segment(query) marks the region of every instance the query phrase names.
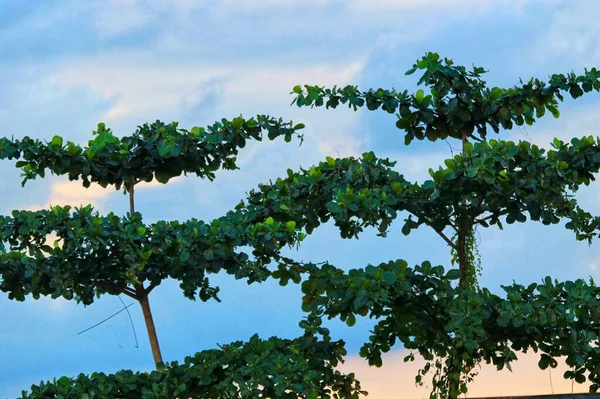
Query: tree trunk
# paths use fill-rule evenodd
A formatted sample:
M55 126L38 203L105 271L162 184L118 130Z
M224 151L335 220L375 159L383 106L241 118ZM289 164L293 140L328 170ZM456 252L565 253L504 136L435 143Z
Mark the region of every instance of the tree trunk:
M457 251L460 274L459 286L464 289L470 287L468 286L473 282L469 280L474 276L471 276L471 266L469 263L467 251L467 235L472 227L468 228L468 229L460 222L457 238ZM462 136L462 155L465 156L465 146L468 140L468 136L466 131L463 131ZM466 200L463 200L463 206L466 206Z
M462 288L467 288L471 282L469 281L471 272L470 268L473 267L469 264L466 243L466 234L464 230L462 230L458 233L457 240L457 253L460 275L459 286Z
M153 356L156 367L159 371L162 368L163 360L154 323L148 297L148 293L142 284L136 284L135 289L137 298L141 306ZM134 192L134 184L130 184L128 187L129 197L130 215L132 218L135 211Z
M161 352L155 327L150 307L148 296L143 287L141 286L136 289L143 314L147 330L153 357L158 370L162 367L158 365L163 363L162 355Z
M461 373L459 372L450 372L449 379L448 390L448 394L447 399L457 399L460 394L460 377ZM458 380L455 380L456 377L458 377Z

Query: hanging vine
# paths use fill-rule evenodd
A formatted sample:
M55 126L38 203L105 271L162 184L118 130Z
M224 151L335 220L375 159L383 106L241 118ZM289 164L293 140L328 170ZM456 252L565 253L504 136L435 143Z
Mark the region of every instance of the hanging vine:
M464 237L464 255L467 264L465 279L470 287L479 287L478 279L482 276L482 260L476 237L476 227L475 227L468 230ZM457 245L456 246L451 247L451 264L455 266L459 264L459 253ZM451 238L453 242L457 242L460 234L456 233Z

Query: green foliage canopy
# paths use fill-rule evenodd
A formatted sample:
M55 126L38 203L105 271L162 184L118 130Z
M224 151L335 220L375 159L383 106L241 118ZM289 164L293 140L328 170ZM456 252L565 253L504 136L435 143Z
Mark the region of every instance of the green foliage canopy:
M488 88L482 77L486 70L478 66L469 71L463 66L456 66L451 59L441 59L437 53L428 53L405 74L410 75L418 71L424 71L417 84L428 86L430 94L420 89L413 94L380 88L376 90L361 91L355 86L325 88L311 85L295 86L292 92L297 95L292 105L335 108L341 104L346 104L355 110L365 105L371 111L380 109L389 113L397 113L398 120L395 125L406 132L405 143L410 144L414 138L421 140L426 138L432 141L448 138L486 140L489 126L496 134L502 129L511 129L515 126L531 125L548 111L555 117L559 117L558 102L564 99L564 93L568 93L574 99L592 91L600 91L600 71L593 67L580 76L573 73L552 75L548 82L533 78L517 86L506 89L496 87Z
M210 399L233 398L253 399L257 398L304 399L329 398L349 398L358 399L361 393L360 386L352 374L345 376L334 369L345 353L342 342L319 341L314 336L307 334L291 341L274 337L264 341L254 334L247 343L237 341L217 349L204 351L186 358L182 364L176 362L168 363L163 370L144 373L123 370L114 374L94 373L90 376L82 374L74 378L64 377L54 381L32 386L30 393L23 390L22 399L47 399L52 398L79 399L86 397L135 399L174 398L203 398Z
M202 178L214 179L214 172L220 169L236 170L236 156L240 148L244 148L248 140L262 141L264 134L271 140L283 136L288 143L294 136L303 137L298 133L305 125L287 122L264 115L246 120L241 116L229 121L225 119L206 128L194 127L189 131L179 128L177 123L166 124L160 121L140 126L132 136L117 137L102 122L85 148L71 142L63 143L62 137L56 136L48 143L26 137L20 140L0 138L0 159L17 159L16 167L23 169L24 183L39 176L43 178L47 170L56 175L66 175L71 180L82 179L84 187L89 187L92 182L99 183L103 188L113 184L118 190L122 185L128 186L142 181L149 182L155 179L163 184L181 174L193 173Z
M3 222L2 240L9 245L1 254L1 289L20 299L26 294L72 296L88 304L96 293L108 292L144 280L152 287L165 278L178 278L186 297L216 298L216 290L208 286L205 273L222 270L254 282L272 276L284 284L302 280L303 306L309 317L301 324L312 337L322 318L339 318L352 327L358 317L371 317L378 323L360 352L372 365L381 366L381 354L390 350L398 341L409 350L421 354L428 362L415 378L418 384L429 371L434 371L432 395L454 398L465 391L481 361L508 368L519 352L541 351L540 368L556 367L561 355L572 369L564 375L581 384L589 379L591 392L599 389L600 375L598 304L600 293L593 281L558 282L546 277L541 284L504 286L504 295L494 294L466 278L470 247L464 245L474 229L534 220L550 226L564 220L577 239L591 242L598 234L599 219L580 207L573 195L582 185L589 185L600 168L600 139L584 137L566 143L555 139L553 149L545 150L529 143L487 139L488 128L495 132L534 122L547 113L559 117L558 105L567 92L573 99L600 89L600 72L593 68L582 74L552 75L546 83L535 78L509 89L488 88L482 77L486 70L475 66L472 71L430 52L406 73L424 72L418 83L429 88L412 94L384 89L360 91L354 86L326 88L308 85L294 87L296 105L335 108L341 104L398 114L397 127L405 132L405 142L454 138L462 141L462 150L437 170L429 169L431 179L419 184L408 181L394 169L396 164L367 152L360 158L331 159L259 187L223 218L207 223L197 221L142 224L139 215L101 217L88 208L75 210L55 208L45 213L17 212ZM182 133L169 142L160 135L174 130L154 125L137 131L141 139L104 139L99 146L113 145L104 152L82 149L56 138L48 145L26 140L0 140L0 153L5 158L25 158L20 164L27 180L44 175L46 169L85 182L128 187L153 178L163 182L184 172L210 178L219 165L232 169L237 147L218 147L235 141L204 138L187 147L178 144L200 133ZM458 256L458 267L445 269L425 261L411 269L403 259L346 272L326 262L320 265L295 261L280 254L285 245L296 245L321 224L333 219L343 238L357 237L366 227L375 227L383 237L400 212L409 212L401 231L406 235L423 224L432 228ZM297 128L265 118L252 122L221 123L218 132L239 136L259 127L289 138ZM127 262L106 279L94 274L94 256L118 258L119 251ZM59 263L70 256L75 259L77 280L96 286L91 290L69 280L70 270L60 269ZM45 238L53 231L64 241L53 248L45 244ZM245 244L253 247L255 260L235 250ZM358 393L345 390L339 398L357 397ZM204 154L186 164L186 154ZM75 237L82 228L81 237L93 236L93 243ZM328 330L320 330L324 342L330 342ZM273 261L279 266L273 273L266 266ZM79 381L64 382L66 392ZM214 159L199 149L220 153ZM51 158L52 150L68 162ZM124 158L111 159L122 149ZM269 380L259 379L267 388ZM405 360L414 360L413 352Z

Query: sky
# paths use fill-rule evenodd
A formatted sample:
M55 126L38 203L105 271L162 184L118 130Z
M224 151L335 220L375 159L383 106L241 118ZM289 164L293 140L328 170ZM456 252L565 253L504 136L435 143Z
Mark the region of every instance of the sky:
M136 190L136 207L148 221L197 218L207 220L223 215L260 183L324 160L326 156L355 156L367 151L398 161L396 168L409 179L424 182L429 168L441 164L451 153L447 143L417 143L406 148L393 115L343 109L331 110L290 107L292 87L297 84L341 85L355 84L364 89L377 87L415 90L416 80L403 74L416 60L431 50L467 66L482 66L490 71L486 79L491 86L508 87L533 76L541 78L600 65L600 27L596 20L600 7L598 0L266 0L106 0L70 1L0 0L0 136L50 138L56 134L83 145L99 122L104 122L118 135L132 134L138 125L156 120L178 121L181 127L205 126L223 118L266 114L306 124L304 144L277 142L251 144L240 152L240 170L219 172L214 183L189 176L163 185L151 184ZM123 308L118 298L110 295L87 307L62 300L41 299L15 303L0 293L0 398L14 398L33 383L82 372L153 369L152 358L139 305L130 307L136 337L125 312L84 334L78 333ZM192 353L253 335L291 337L299 335L301 293L298 286L281 287L272 282L252 286L217 274L212 281L221 287L221 304L185 300L175 281L167 281L153 291L150 300L165 361L180 360ZM480 283L499 293L501 284L538 282L547 274L559 279L600 278L600 244L579 243L564 227L529 224L479 231L483 271ZM425 227L404 238L399 220L385 239L368 230L359 240L342 240L333 225L322 226L307 238L294 256L300 260L324 261L346 269L402 258L414 265L425 260L448 266L450 257L445 243ZM126 213L128 204L122 193L95 187L87 189L57 176L34 181L21 189L19 173L9 161L0 164L0 214L8 214L14 209L42 209L52 205L92 204L101 212ZM419 362L404 364L401 346L386 356L382 369L370 368L357 354L373 322L361 319L353 328L330 322L333 336L346 340L350 355L341 369L355 372L372 399L428 397L428 388L413 386ZM538 371L535 356L521 355L512 372L483 368L472 386L468 397L586 391L563 380L561 370ZM598 134L600 95L593 94L562 104L560 120L544 118L535 126L500 133L502 139L529 140L546 147L552 139ZM592 213L600 214L600 185L594 184L581 190L577 199Z

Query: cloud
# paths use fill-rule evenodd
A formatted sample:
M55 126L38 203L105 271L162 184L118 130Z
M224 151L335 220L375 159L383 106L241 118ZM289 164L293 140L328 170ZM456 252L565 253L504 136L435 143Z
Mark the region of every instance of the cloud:
M159 18L156 13L152 13L152 10L139 0L112 0L110 1L94 2L94 8L95 14L94 23L99 33L100 37L107 38L118 36L133 29L141 27Z
M590 93L588 99L574 100L566 100L561 106L561 115L558 120L549 115L540 120L536 126L529 128L525 127L513 130L509 136L513 141L524 140L530 141L545 148L549 148L554 138L558 138L563 141L568 142L574 137L580 138L587 135L597 136L599 132L597 127L600 125L600 115L596 112L598 105L598 101L591 101L597 93Z
M258 114L266 113L275 116L284 116L294 114L289 106L291 88L300 83L324 85L345 85L355 81L362 68L362 62L306 65L278 64L266 66L256 62L234 66L212 62L200 63L194 66L181 66L176 63L150 62L147 55L139 54L133 56L113 56L96 59L78 60L62 68L52 77L65 88L85 88L106 99L114 98L113 104L103 116L108 123L116 126L115 131L130 129L144 120L162 119L167 121L184 119L182 123L199 118L191 113L200 103L210 108L211 118L225 117L230 118L242 114L247 117ZM366 138L353 135L359 115L347 110L341 110L334 116L331 111L319 110L306 110L297 122L306 122L306 135L313 135L314 140L307 139L305 146L315 145L318 153L325 155L358 155ZM251 145L240 153L240 160L251 159L263 146ZM199 114L208 114L204 108ZM206 103L208 97L212 103Z
M519 11L527 1L519 0L469 0L458 2L451 2L444 0L371 0L368 3L360 0L349 0L350 7L357 11L364 11L369 10L373 12L381 12L382 10L411 11L421 11L425 9L429 10L432 14L437 13L444 14L449 11L458 14L462 14L466 13L473 14L483 11L488 11L499 8L503 8L513 12Z
M371 72L385 88L397 84L396 78L423 52L431 50L469 62L475 61L501 73L540 63L532 47L548 49L544 22L554 27L558 50L552 50L569 63L568 68L578 67L571 54L595 53L591 15L583 6L558 7L572 2L544 2L544 8L520 15L523 6L537 1L507 1L378 0L250 1L170 0L151 2L117 0L80 2L68 0L41 5L0 31L2 45L0 119L6 135L48 138L57 133L77 143L87 141L97 122L105 119L118 135L128 134L141 123L158 119L180 121L183 128L209 124L222 117L266 113L306 124L304 146L279 142L251 143L239 154L241 170L219 172L215 182L181 178L179 184L141 186L135 203L146 219L209 219L223 215L260 182L285 175L285 169L314 164L328 155L356 155L373 148L374 139L383 137L360 112L289 107L291 87L296 84L359 84ZM94 340L74 341L74 321L85 327L113 312L117 298L102 299L93 314L70 303L69 323L54 323L47 309L0 300L15 317L32 322L25 327L9 326L6 342L20 342L1 352L11 366L1 369L0 394L18 396L12 380L29 382L91 370L113 371L119 368L144 369L152 365L148 351L122 352L121 343L130 341L128 320L124 316L120 338L97 329ZM249 335L257 327L267 335L295 328L294 316L276 326L256 322L256 313L279 320L277 315L262 312L272 306L276 288L255 288L264 294L245 293L225 276L217 281L233 300L217 305L189 304L181 296L176 282L167 282L153 293L153 304L166 359L178 359L229 334ZM583 250L566 244L564 236L552 233L542 237L537 229L518 235L516 227L504 233L512 238L499 247L496 234L485 237L483 247L493 264L489 280L491 290L510 278L533 281L546 274L570 278L581 271L563 264L577 263ZM447 265L448 254L445 244L422 228L407 239L397 229L385 240L367 234L358 242L340 240L337 229L326 225L307 241L303 253L317 260L328 259L344 268L401 256L415 263L426 259ZM51 178L19 189L18 171L2 171L2 205L8 209L37 205L90 203L123 215L127 210L127 199L110 189L85 191L79 184ZM345 367L357 370L372 398L428 396L427 389L411 392L416 365L404 366L399 352L389 356L383 369L369 369L362 360L351 358ZM450 157L446 145L422 147L418 144L402 151L390 151L392 145L385 140L380 157L387 153L399 162L397 169L412 180L428 179L427 169ZM475 388L489 381L495 393L511 394L528 386L528 370L536 370L535 358L528 364L525 356L514 372L482 373L469 396L484 395ZM597 122L592 104L580 115L563 109L566 126L558 124L560 135L593 129ZM276 301L282 315L299 312L297 302L285 291ZM532 376L531 392L549 392L548 372ZM554 135L556 126L524 131L536 140ZM570 22L580 19L589 27L573 35L568 32ZM539 27L531 22L553 12L564 17L541 22ZM587 275L595 257L588 255L581 263ZM348 343L361 342L355 328L348 333ZM560 372L553 371L555 393L559 392ZM133 313L138 326L143 326L139 309ZM207 316L219 328L205 329ZM66 330L72 334L61 341L51 339L64 334ZM223 313L231 316L223 329ZM55 359L50 367L39 359ZM525 71L539 76L537 68ZM539 251L535 248L551 248L555 251ZM543 68L556 68L554 61ZM187 325L184 333L176 326Z
M569 63L579 64L584 63L588 66L592 66L600 60L600 50L597 45L600 38L600 26L597 22L594 10L598 11L598 3L593 0L584 0L576 2L562 0L552 2L557 5L553 17L546 30L545 34L540 37L538 45L534 46L543 60L568 57Z
M448 148L448 151L437 151L418 153L411 153L407 151L388 155L378 153L379 158L389 157L392 161L397 161L397 165L396 169L405 176L406 179L410 181L422 182L432 179L429 173L429 169L437 170L439 166L444 166L444 159L452 158L452 154Z
M73 207L87 206L89 203L97 209L101 209L102 202L114 191L109 188L105 189L98 185L93 184L88 188L83 187L81 181L57 181L51 184L47 200L42 204L32 205L24 208L30 210L47 209L51 206L64 206L69 205Z
M157 114L178 114L180 107L189 108L203 100L205 90L218 96L218 100L229 112L250 107L265 111L269 106L288 105L291 97L289 93L294 85L300 82L315 84L347 84L361 71L361 62L305 66L283 65L266 66L258 62L239 64L235 67L212 61L202 62L188 66L155 60L147 54L140 53L133 55L114 55L84 59L72 62L61 68L53 77L64 87L84 87L107 99L113 98L117 100L104 116L108 121L135 116Z

